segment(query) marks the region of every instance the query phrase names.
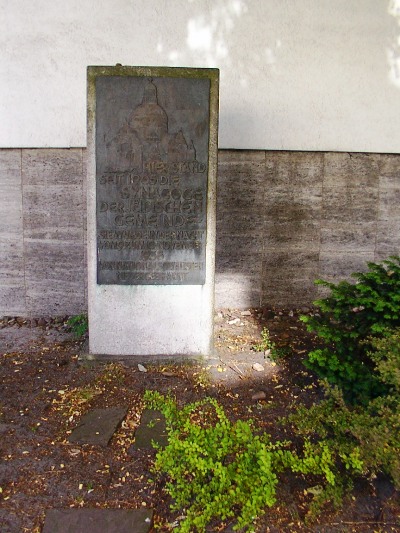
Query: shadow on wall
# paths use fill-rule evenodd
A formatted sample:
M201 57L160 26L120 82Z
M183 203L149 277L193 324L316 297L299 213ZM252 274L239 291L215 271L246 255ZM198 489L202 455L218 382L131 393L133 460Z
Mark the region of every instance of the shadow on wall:
M167 44L159 40L157 47L157 52L167 56L172 65L200 64L205 67L213 67L223 64L224 69L233 69L238 72L238 83L244 90L248 87L256 72L260 69L273 68L277 58L278 51L282 44L275 32L268 16L270 13L268 7L262 10L269 31L265 31L265 26L253 24L259 12L252 3L247 0L214 0L209 10L204 10L204 4L188 1L191 5L190 15L187 20L186 28L181 28L185 33L181 39L186 41L179 49L173 48L166 51ZM243 42L243 46L237 47L239 35ZM259 43L257 47L251 46L255 42ZM248 28L252 28L251 35Z
M393 101L388 110L387 129L397 100L397 92L394 86L400 87L400 46L398 42L399 27L393 17L400 21L400 0L390 0L388 7L379 3L368 8L349 1L345 11L320 3L310 10L308 1L292 3L289 10L286 2L251 2L247 0L216 0L205 9L202 3L188 1L192 9L186 12L186 19L179 29L179 48L160 37L156 49L160 57L166 56L174 66L189 64L221 68L221 100L220 139L224 146L240 148L315 149L335 149L379 150L386 146L386 150L395 151L396 145L366 135L383 114L378 112L381 102L379 95L386 92L386 102ZM364 27L375 27L374 34L376 38L372 47ZM237 93L237 99L232 102L231 93ZM339 38L341 32L348 40ZM342 61L345 54L349 61ZM356 79L363 80L360 86Z
M216 279L216 307L237 307L278 306L292 308L310 305L315 299L326 294L325 290L315 286L314 280L320 278L335 282L351 278L352 272L367 270L367 262L380 261L392 254L398 254L400 249L400 156L387 154L367 154L347 153L237 151L221 150L220 154L218 182Z
M323 154L290 153L255 151L241 152L221 151L219 165L217 219L216 291L217 307L228 307L232 305L231 292L236 294L237 307L248 307L273 305L286 306L302 305L315 299L316 293L313 281L317 276L319 259L321 199L323 168Z
M254 142L248 140L255 131L260 128L260 118L253 100L263 97L271 103L275 98L271 93L271 86L262 82L268 74L270 81L279 74L277 67L282 46L281 29L273 24L273 19L279 19L282 8L276 3L270 6L266 3L262 5L246 0L215 0L205 7L205 3L188 0L190 7L185 24L178 29L181 47L175 47L160 38L156 49L161 59L167 57L172 66L190 65L220 69L220 102L222 111L220 115L220 137L228 146L243 147L251 146ZM231 93L233 83L235 87L235 92L241 93L232 104ZM261 17L264 24L257 24ZM288 12L293 16L293 9Z
M396 19L397 26L396 31L393 31L390 44L387 48L387 58L389 65L389 79L396 87L400 88L400 16L400 0L390 0L388 7L388 13Z

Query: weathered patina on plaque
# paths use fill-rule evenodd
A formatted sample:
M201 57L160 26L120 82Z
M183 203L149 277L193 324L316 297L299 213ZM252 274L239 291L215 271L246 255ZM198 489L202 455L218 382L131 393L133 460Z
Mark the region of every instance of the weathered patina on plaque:
M96 81L96 181L97 215L97 284L147 285L152 284L205 284L205 266L210 84L209 79L160 77L148 78L137 76L100 76Z

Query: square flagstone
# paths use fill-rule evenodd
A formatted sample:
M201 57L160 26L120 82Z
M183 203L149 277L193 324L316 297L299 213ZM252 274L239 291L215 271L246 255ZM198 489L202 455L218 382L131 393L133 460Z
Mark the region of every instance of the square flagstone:
M82 508L78 509L51 509L47 511L43 528L42 533L148 533L152 525L153 515L153 511L148 509L141 509L137 510L129 509L99 509Z
M165 418L163 414L160 411L147 409L143 411L139 427L135 430L135 441L131 448L132 450L145 449L153 449L152 443L153 441L163 447L165 447L168 443Z
M115 431L126 415L127 411L127 407L113 407L115 408L95 409L90 411L82 417L78 426L72 432L68 439L71 442L79 444L87 444L103 446L107 446Z

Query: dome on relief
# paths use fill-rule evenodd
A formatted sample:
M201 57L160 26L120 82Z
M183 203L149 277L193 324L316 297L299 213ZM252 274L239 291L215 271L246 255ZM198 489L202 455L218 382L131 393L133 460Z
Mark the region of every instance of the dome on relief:
M134 110L129 119L129 125L138 132L142 132L144 139L148 141L160 141L164 135L168 133L168 118L166 113L158 103L157 96L157 88L150 80L145 87L143 95L142 103Z
M143 96L142 103L153 103L157 104L158 103L157 98L157 89L152 80L150 80L145 87Z

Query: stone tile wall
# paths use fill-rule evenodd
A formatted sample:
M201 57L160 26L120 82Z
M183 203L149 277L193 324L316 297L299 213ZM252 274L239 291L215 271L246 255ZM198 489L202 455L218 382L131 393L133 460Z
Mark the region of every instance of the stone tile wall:
M218 307L272 305L290 307L307 305L322 294L313 282L317 278L335 281L346 278L351 279L350 274L355 271L365 270L367 261L379 261L393 254L400 254L400 155L344 153L220 151L218 188L216 298Z
M23 238L22 195L21 150L0 150L0 157L0 306L5 314L16 315L22 315L26 314L25 297L25 268Z
M378 261L390 255L400 253L400 155L382 154L249 151L220 150L219 155L216 276L216 307L282 306L297 307L310 304L319 294L312 280L320 277L330 280L347 279L352 271L365 269L367 261ZM19 149L0 150L0 315L32 316L76 314L86 310L86 222L85 149Z
M85 238L86 204L84 185L84 149L25 149L21 150L0 150L0 203L1 207L0 240L0 315L41 316L54 316L79 313L86 309L86 281Z

